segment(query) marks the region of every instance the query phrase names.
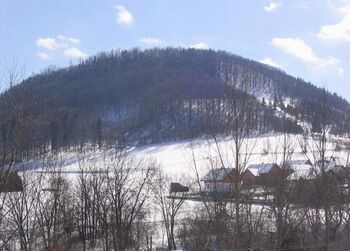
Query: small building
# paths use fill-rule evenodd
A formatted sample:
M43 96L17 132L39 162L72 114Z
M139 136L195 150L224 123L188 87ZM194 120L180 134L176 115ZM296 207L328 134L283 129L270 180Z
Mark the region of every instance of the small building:
M241 175L241 179L243 183L244 186L252 186L260 184L258 179L259 179L257 174L252 172L251 170L247 168Z
M200 180L204 182L204 191L209 192L233 192L236 182L239 182L240 185L247 186L252 186L258 184L257 176L248 169L238 174L236 169L232 168L220 168L216 169L212 169Z
M204 182L204 191L207 192L213 192L226 193L233 192L234 188L234 183L237 178L237 173L235 169L233 168L220 168L216 169L212 169L200 180Z
M176 182L172 182L170 185L170 193L185 193L189 192L189 188L188 186L184 186L181 184Z
M287 166L286 168L282 169L278 164L274 163L263 163L259 164L253 164L248 166L247 170L249 170L255 177L256 186L257 185L270 186L277 182L282 181L280 180L284 179L293 172L292 169Z
M315 167L318 171L318 173L320 176L324 174L325 175L331 180L335 183L342 184L348 183L348 181L350 174L350 168L348 165L347 160L337 157L329 157L331 158L326 158L324 161L320 160L316 161Z
M311 165L305 164L298 165L293 165L293 172L288 176L286 181L289 186L289 192L290 190L289 198L295 203L303 204L308 203L314 198L315 192L315 181L318 177L317 172Z

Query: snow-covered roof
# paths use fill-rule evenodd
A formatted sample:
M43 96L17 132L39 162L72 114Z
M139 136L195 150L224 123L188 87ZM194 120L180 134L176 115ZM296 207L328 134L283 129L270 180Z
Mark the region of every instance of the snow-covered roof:
M287 180L299 180L301 178L307 180L314 179L315 177L315 176L311 169L308 170L302 169L299 170L294 172L287 177Z
M254 176L258 176L259 174L259 169L257 168L249 168L248 166L247 170L249 170Z
M259 164L253 164L249 165L247 169L251 171L255 176L262 174L268 173L275 164L273 163L263 163Z
M317 177L315 170L309 165L300 165L296 168L293 168L293 170L294 172L287 177L287 180L298 180L301 178L307 180L313 179Z
M219 181L224 179L233 169L234 168L220 168L218 169L213 169L208 172L202 179L202 181Z

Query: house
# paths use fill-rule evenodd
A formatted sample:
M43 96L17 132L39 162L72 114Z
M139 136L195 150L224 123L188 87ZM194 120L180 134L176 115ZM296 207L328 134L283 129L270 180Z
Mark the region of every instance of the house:
M291 160L287 162L288 169L289 167L291 171L288 175L286 179L290 182L294 182L300 180L308 181L311 180L315 179L317 177L317 173L310 160Z
M274 184L272 183L279 181L284 178L285 178L293 172L291 168L287 167L286 169L282 169L278 164L274 163L263 163L259 164L253 164L248 166L247 170L249 170L255 177L255 178L256 185L260 185L269 186Z
M300 164L292 166L293 172L287 176L287 180L286 181L288 185L290 194L289 195L289 199L295 203L302 204L309 203L315 196L315 182L318 177L317 171L312 165L306 164L302 164L298 163Z
M247 168L241 175L241 179L243 183L243 185L247 186L251 186L258 185L258 176L249 169Z
M349 178L350 174L350 168L347 163L348 161L342 158L336 157L328 157L330 158L326 158L323 162L322 160L318 160L315 164L315 169L317 169L319 175L325 175L334 182L339 184L343 184L348 183Z
M200 180L204 182L204 191L207 192L218 192L223 193L221 192L227 193L232 192L234 189L234 182L237 178L237 173L235 169L233 168L220 168L216 169L212 169Z
M237 175L237 170L233 168L220 168L218 169L212 169L200 180L204 182L204 190L207 192L233 192L234 190L235 183L238 181L240 185L246 186L250 186L258 184L257 175L248 169Z

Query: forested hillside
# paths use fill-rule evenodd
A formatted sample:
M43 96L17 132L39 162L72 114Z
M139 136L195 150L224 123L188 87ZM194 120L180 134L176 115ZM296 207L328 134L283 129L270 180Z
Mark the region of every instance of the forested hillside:
M91 57L77 65L61 69L50 68L39 74L30 77L1 95L0 102L2 115L10 118L12 109L21 110L21 147L28 153L71 146L82 146L88 143L99 145L103 143L136 144L143 144L190 137L214 133L227 133L231 116L229 107L236 104L230 103L230 93L235 90L241 98L248 95L250 107L249 112L249 123L253 133L263 133L271 131L286 131L294 133L300 133L306 130L319 131L322 123L326 123L332 133L343 134L349 132L349 103L342 98L317 87L298 78L293 77L278 69L222 51L168 48L144 50L114 51ZM7 134L8 123L14 123L15 119L6 119L2 124L2 135Z

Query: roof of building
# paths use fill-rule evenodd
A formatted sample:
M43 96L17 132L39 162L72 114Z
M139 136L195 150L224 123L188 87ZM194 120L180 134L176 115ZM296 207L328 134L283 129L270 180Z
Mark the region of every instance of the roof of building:
M288 176L287 179L288 180L296 180L303 179L308 180L315 179L317 176L315 169L313 168L309 165L299 165L296 169L294 166L293 171L293 173Z
M235 170L232 168L220 168L216 169L213 169L208 172L201 180L204 181L218 181L222 180L227 176L229 175L232 170Z
M247 167L247 168L253 175L258 176L258 175L267 173L271 170L274 165L277 165L274 163L263 163L259 164L252 164Z

